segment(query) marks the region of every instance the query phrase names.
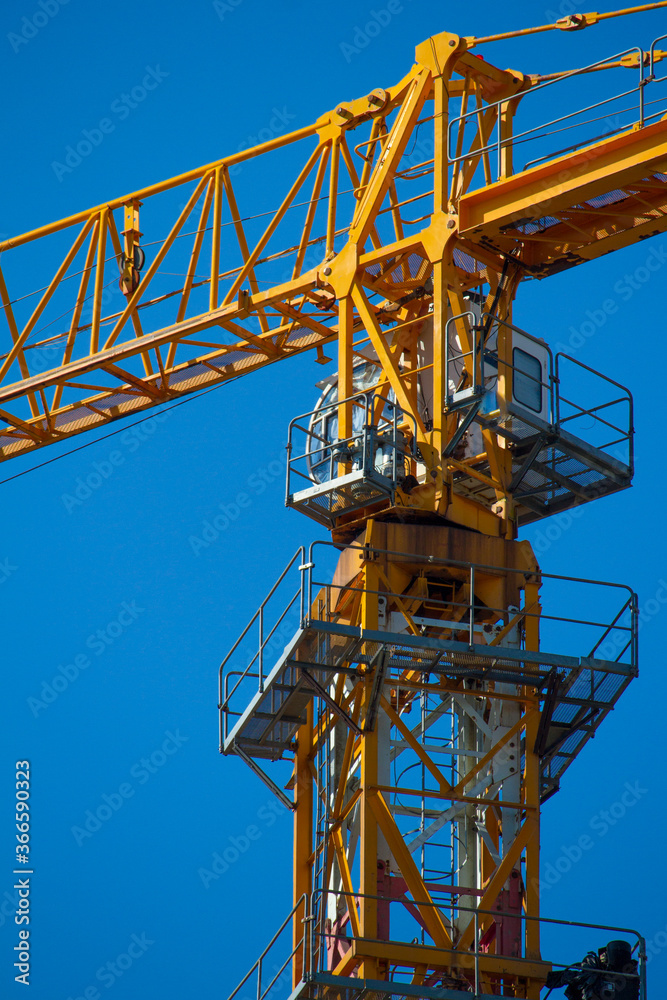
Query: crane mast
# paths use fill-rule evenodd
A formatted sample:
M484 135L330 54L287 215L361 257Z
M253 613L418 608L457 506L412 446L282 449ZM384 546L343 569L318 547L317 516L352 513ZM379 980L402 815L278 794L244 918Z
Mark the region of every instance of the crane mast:
M0 362L0 458L4 461L313 349L326 372L317 407L291 421L288 442L286 504L331 530L331 540L300 548L220 666L220 750L241 757L295 816L293 911L233 997L252 987L265 1000L289 968L292 998L358 1000L365 995L445 1000L459 996L536 998L587 973L592 996L645 997L645 957L641 935L626 945L608 927L589 931L603 946L583 972L573 956L544 955L540 936L561 926L540 912L540 808L637 673L637 599L623 584L548 575L519 528L630 486L633 474L633 400L614 371L602 375L552 347L558 316L546 314L538 330L523 330L513 322L513 303L522 282L554 275L667 230L667 108L661 96L663 37L584 67L544 76L496 67L476 50L495 40L547 30L578 31L617 15L667 6L664 2L609 14L575 14L540 28L480 39L441 32L417 46L414 65L397 84L342 103L298 131L1 243L0 291L10 339ZM283 959L268 973L270 949L290 934ZM278 209L272 194L289 175ZM174 219L166 237L156 235L166 217Z

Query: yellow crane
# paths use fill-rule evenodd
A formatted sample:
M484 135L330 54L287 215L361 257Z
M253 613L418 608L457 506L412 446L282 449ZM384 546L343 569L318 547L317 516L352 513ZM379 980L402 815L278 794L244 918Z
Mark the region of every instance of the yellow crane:
M358 999L364 994L444 1000L463 994L533 998L567 983L594 996L646 997L644 941L612 941L584 967L569 970L542 949L540 901L540 808L637 672L637 601L622 584L548 576L518 527L630 486L633 472L632 398L613 372L602 375L550 347L540 335L514 326L511 307L522 281L548 277L667 230L667 109L661 89L664 36L583 67L542 75L495 67L486 57L488 42L545 30L580 31L608 18L667 6L656 2L612 13L571 14L552 25L478 39L440 32L417 47L413 68L395 85L340 104L308 127L1 243L0 293L9 335L0 363L0 456L3 461L308 351L336 369L322 380L319 405L289 425L286 503L331 529L331 540L298 551L220 667L220 750L243 758L294 814L294 906L284 926L293 930L287 957L295 997ZM240 206L234 168L255 163L283 198L275 211ZM265 951L251 971L261 1000L275 984L262 975ZM249 664L239 663L239 646L254 634L258 644ZM104 292L118 283L123 308L107 312ZM30 297L14 291L28 271L40 290ZM292 613L299 621L284 648L277 637ZM59 358L46 372L33 362L45 349ZM330 548L341 553L332 576L323 568ZM165 217L174 219L167 236L155 236ZM274 614L283 587L297 588Z

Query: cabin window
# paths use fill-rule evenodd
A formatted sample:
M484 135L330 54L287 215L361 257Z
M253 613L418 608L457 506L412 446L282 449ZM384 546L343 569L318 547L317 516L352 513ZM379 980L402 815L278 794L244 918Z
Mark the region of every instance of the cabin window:
M542 411L542 367L538 358L518 348L513 349L513 397L518 403L538 413Z

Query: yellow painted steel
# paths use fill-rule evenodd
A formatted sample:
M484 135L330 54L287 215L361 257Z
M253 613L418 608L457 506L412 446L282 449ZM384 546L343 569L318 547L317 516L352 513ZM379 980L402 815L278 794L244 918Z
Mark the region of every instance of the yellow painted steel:
M0 362L0 408L7 425L0 428L0 461L229 380L302 352L321 348L346 330L338 366L347 381L354 362L353 334L366 328L378 347L387 335L386 318L367 296L381 294L409 324L419 315L420 299L400 307L400 301L418 286L410 270L418 258L434 283L434 400L431 431L419 427L420 442L441 452L451 428L442 417L446 389L442 353L448 300L485 280L493 290L510 254L513 289L506 295L508 310L519 279L527 273L547 274L667 229L667 186L662 179L643 184L642 167L667 163L664 121L652 122L594 146L595 157L584 151L567 154L518 174L512 174L512 135L515 112L538 79L476 59L468 49L481 42L442 32L418 47L415 67L395 86L341 105L304 128L1 243L3 269L10 273L14 255L29 251L33 242L74 237L54 273L34 277L45 291L32 315L23 319L23 295L0 271L0 292L11 342ZM254 210L238 203L232 176L234 166L270 168L271 156L289 147L303 159L279 207L262 215L260 236L249 234ZM604 225L604 209L577 216L582 199L630 181L626 226ZM154 217L159 197L177 192L185 200L165 238L139 232L139 215ZM513 233L507 222L530 213L531 206L561 220L547 236ZM79 294L71 293L71 308L54 328L44 313L55 291L65 291L79 272ZM188 245L183 281L166 291L161 275L176 251ZM120 311L102 315L101 290L114 281L114 271L127 301ZM433 130L433 156L406 167L406 153L426 128ZM501 130L501 180L492 183L490 140L497 124ZM431 193L399 198L398 187L428 173ZM48 370L33 373L32 352L47 348L61 359ZM410 380L383 351L386 374L395 391ZM455 116L476 107L478 114L453 128L454 163L447 158L447 134ZM140 241L150 260L139 275L134 255ZM416 222L405 218L405 209L415 201L423 208ZM292 277L276 282L273 269L283 261ZM92 286L92 319L84 323L83 305ZM354 143L354 131L369 126L369 140ZM297 205L306 210L302 223L289 223ZM96 252L86 255L84 241L91 230ZM442 511L454 502L440 491L438 503ZM499 490L502 517L513 518ZM350 189L354 191L354 212L345 207ZM99 391L86 390L93 372ZM116 230L123 229L124 245L117 243ZM465 323L456 323L465 340ZM107 252L109 231L114 252Z
M650 3L618 10L613 12L599 13L595 12L566 15L554 23L536 27L481 37L473 37L467 40L470 46L497 41L526 36L552 30L579 30L609 19L636 13L651 11L667 7L667 2Z
M476 931L474 915L468 914L453 935L432 895L428 878L419 869L388 805L389 799L440 800L481 811L488 827L504 834L503 858L485 857L485 876L479 898L479 936L494 926L491 914L502 907L507 880L523 870L528 915L539 916L539 760L533 748L540 715L535 690L528 684L513 693L497 689L498 684L477 682L474 693L491 711L493 705L517 704L517 716L451 785L428 746L416 738L404 713L423 691L465 697L465 682L437 678L426 684L422 672L406 670L400 681L392 681L392 697L381 693L378 710L424 768L428 786L426 794L416 771L407 770L403 784L383 784L378 769L380 727L368 722L374 671L353 678L345 706L355 699L354 721L362 727L360 736L348 729L332 803L332 812L321 850L334 862L325 875L328 886L334 869L340 878L339 911L348 916L353 936L346 953L332 969L342 977L385 978L390 968L403 968L417 983L427 970L445 976L469 976L474 964L470 950ZM335 574L335 621L361 625L365 633L377 635L379 598L386 594L386 615L394 608L411 628L414 614L429 614L429 580L442 580L445 568L434 566L434 559L466 557L489 567L476 573L473 596L465 583L462 596L481 608L513 605L520 579L526 600L496 637L495 646L519 623L525 628L527 650L539 648L539 570L528 543L489 538L457 529L383 523L370 519L360 543L359 557L351 563L351 553L344 553ZM551 966L540 959L539 926L535 920L526 930L526 954L477 956L483 982L482 993L511 991L510 995L536 998ZM391 853L393 872L403 878L429 939L426 943L400 944L394 936L383 945L388 926L382 926L383 890L379 886L377 873L384 849ZM491 783L489 792L468 793L491 764L521 744L525 749L518 802L499 798ZM333 738L330 724L312 732L309 751L304 755L305 730L300 731L294 776L295 788L314 783L314 765L324 741ZM353 867L347 856L349 832L342 833L357 802L360 808L360 863ZM504 829L503 813L518 812L521 817L513 842ZM336 686L335 700L342 706L342 673ZM320 854L310 851L308 856L313 874ZM461 572L452 563L450 579L454 585ZM454 609L437 612L447 619L455 617ZM295 899L308 880L295 883ZM322 609L313 607L313 616L322 616ZM299 858L301 871L307 855Z
M609 18L667 7L667 1L605 14L574 14L550 25L478 38L439 33L417 47L415 65L396 85L339 105L302 129L0 243L0 297L8 331L0 362L0 460L10 459L309 351L337 353L339 438L351 437L355 370L361 361L377 365L378 391L397 400L424 472L416 489L400 488L397 523L384 523L388 502L338 520L333 536L341 546L356 537L365 547L354 563L344 551L337 571L335 620L373 634L380 628L380 596L410 636L420 636L419 612L428 619L429 588L451 587L451 635L484 623L484 608L502 609L503 626L492 642L500 647L515 628L523 629L526 650L539 651L539 568L528 544L518 541L510 448L497 427L484 426L480 454L463 460L454 447L457 422L447 358L455 341L464 359L456 390L474 389L483 372L471 302L511 323L513 300L524 277L547 276L667 230L667 114L643 114L617 135L554 154L515 172L517 116L548 81L556 85L568 72L539 76L496 67L470 50L484 43L550 30L579 30ZM321 790L314 779L316 755L343 725L331 709L315 721L312 702L298 734L295 764L294 904L312 892L318 865L325 856L325 884L338 877L353 939L332 970L338 975L382 980L396 964L422 984L429 973L456 977L481 968L489 991L536 998L549 968L541 959L538 920L527 921L524 954L470 954L470 947L492 929L511 879L523 878L522 905L527 918L539 917L539 697L530 675L513 691L483 679L473 691L487 713L515 713L482 754L461 757L463 771L450 780L404 719L421 693L468 700L472 690L454 678L431 679L412 663L389 693L376 688L378 666L337 678L331 698L356 726L344 734L325 845L316 846L312 812ZM463 911L447 925L387 803L392 794L459 804L460 823L479 814L483 831L475 914ZM389 856L407 887L431 944L386 944L381 852ZM386 741L373 723L374 711L401 736L435 789L381 778ZM525 749L515 801L473 784L491 761L522 740ZM239 201L234 166L275 176L276 206L263 212ZM497 403L502 425L513 392L510 325L498 329ZM43 274L24 266L36 244L55 245L60 263ZM294 913L293 984L302 981L303 906ZM474 579L433 567L437 557L485 567ZM353 864L348 857L345 828L359 811L359 853ZM644 70L633 54L583 71ZM287 150L292 168L282 187L273 171L273 156ZM58 363L38 373L31 352L46 348L58 352ZM122 306L105 313L102 293L112 282L121 288ZM466 495L455 484L463 472L492 498ZM418 374L433 381L428 413L418 400ZM168 235L139 230L141 221L162 217ZM429 131L433 149L416 148L421 132ZM350 459L338 461L339 476L350 470ZM19 276L30 273L35 287L25 288ZM49 319L57 292L60 317ZM522 573L523 606L514 576ZM666 54L652 49L655 64Z

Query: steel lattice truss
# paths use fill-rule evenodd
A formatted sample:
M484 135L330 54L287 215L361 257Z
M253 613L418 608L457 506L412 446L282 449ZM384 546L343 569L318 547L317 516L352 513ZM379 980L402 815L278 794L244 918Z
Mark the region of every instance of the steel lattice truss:
M540 570L528 544L516 541L517 525L628 485L632 476L632 401L621 385L622 398L577 411L609 427L630 454L620 457L578 437L572 417L540 420L513 410L513 337L529 336L512 325L512 303L522 281L544 278L667 230L667 105L662 89L660 38L576 70L544 76L497 68L472 50L486 41L443 32L418 46L414 67L398 84L340 104L306 128L1 243L0 291L7 328L0 358L0 459L5 460L232 379L308 350L337 365L336 436L323 441L333 464L321 494L354 471L339 446L353 437L354 372L360 361L376 366L377 420L387 403L406 417L404 472L381 501L352 504L341 517L340 497L327 500L336 545L344 550L332 586L302 605L300 628L264 686L263 604L260 609L259 688L222 750L253 760L293 753L295 839L293 985L301 983L300 941L313 896L337 897L333 912L319 912L317 959L326 975L382 980L395 965L421 989L459 971L486 995L506 986L517 996L537 998L548 971L539 948L539 805L636 673L636 600L632 593L595 645L573 656L541 652ZM425 861L405 827L413 795L424 835L426 819L446 815L450 825L449 876L439 872L436 901ZM391 943L385 903L393 898L415 918L431 943ZM494 408L481 412L489 327L496 325ZM600 661L598 647L629 613L628 643L614 659ZM420 771L423 781L402 784L386 775L387 753ZM542 29L578 30L614 14L581 14ZM456 450L475 420L479 452ZM627 425L609 417L610 407L627 404ZM438 545L455 568L434 570ZM461 367L451 379L452 330ZM419 702L423 715L418 727L405 718ZM426 377L431 389L428 410L419 396ZM236 671L233 691L256 674ZM363 536L362 557L344 546ZM449 743L436 731L449 718Z
M271 643L271 620L264 615L258 652L243 671L236 645L221 666L221 750L241 756L288 806L293 807L280 785L293 765L295 825L294 941L301 937L308 899L312 899L311 949L304 968L300 949L295 957L295 984L304 972L328 971L347 987L358 979L386 979L431 987L447 973L470 981L475 966L483 993L501 994L501 982L517 997L536 997L551 965L541 960L539 942L539 849L540 803L556 791L560 778L635 676L634 651L621 661L598 658L625 643L627 602L618 613L619 589L569 580L574 619L541 592L542 574L529 545L453 528L369 522L362 539L344 550L331 583L322 584L312 552L298 560L300 572L309 571L310 587L300 596L307 619L287 643ZM555 637L557 647L575 646L594 655L579 657L548 650ZM601 589L611 600L606 626L599 618ZM585 624L589 598L599 617ZM481 562L464 563L451 558L456 551ZM620 640L599 649L613 632ZM276 660L268 654L275 644L281 649Z
M461 313L463 293L475 287L507 315L519 281L529 276L543 277L667 229L667 123L645 84L663 55L654 45L649 55L634 49L588 69L588 80L604 81L603 110L628 112L607 139L589 141L599 127L599 114L588 112L592 125L566 110L566 124L576 131L575 149L544 159L556 143L572 137L563 126L543 127L545 95L582 80L567 73L547 78L496 68L470 51L478 41L443 33L419 46L414 68L397 85L342 104L305 128L0 244L0 288L7 330L0 366L0 457L6 459L230 379L307 350L318 350L338 338L340 378L344 389L360 340L369 339L399 400L410 405L410 374L402 373L386 335L400 328L404 345L415 332L411 323L433 305L435 343L441 342L445 316ZM523 146L542 159L525 170L514 169ZM434 446L447 434L440 410L434 414ZM459 334L470 340L465 320ZM419 436L426 432L417 413Z

